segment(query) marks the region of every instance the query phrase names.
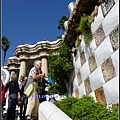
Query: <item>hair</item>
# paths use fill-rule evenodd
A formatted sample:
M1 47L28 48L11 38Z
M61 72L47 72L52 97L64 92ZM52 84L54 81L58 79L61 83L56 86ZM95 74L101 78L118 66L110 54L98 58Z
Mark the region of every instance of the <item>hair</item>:
M34 67L36 67L37 64L41 64L42 62L40 60L36 60L34 63Z
M24 79L27 78L28 79L27 75L26 77L25 75Z
M12 80L17 80L17 74L12 74L11 79Z

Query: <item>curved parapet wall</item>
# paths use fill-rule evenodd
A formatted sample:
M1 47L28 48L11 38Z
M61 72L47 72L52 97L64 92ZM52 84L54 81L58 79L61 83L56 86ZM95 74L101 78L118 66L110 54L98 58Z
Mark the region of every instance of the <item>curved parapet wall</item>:
M5 66L7 66L9 71L13 69L17 70L17 68L18 70L20 65L19 58L15 56L12 57L9 57L5 64L7 65Z
M58 49L59 47L59 45L61 41L61 39L59 39L56 41L50 42L46 40L45 41L37 42L36 44L32 45L26 44L17 46L15 50L14 51L15 54L18 58L19 55L24 53L31 54L35 53L41 50L41 51L54 49Z
M68 116L56 106L51 102L47 101L42 102L39 106L39 110L37 111L39 111L38 116L38 120L73 120Z
M8 66L10 66L8 65L12 63L16 64L20 64L19 61L19 59L15 56L11 57L9 57L5 64Z

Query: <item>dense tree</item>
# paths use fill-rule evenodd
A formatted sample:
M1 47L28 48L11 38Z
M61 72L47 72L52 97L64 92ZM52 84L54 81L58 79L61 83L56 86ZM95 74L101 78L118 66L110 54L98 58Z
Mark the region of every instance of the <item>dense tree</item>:
M70 71L73 69L73 65L71 53L71 50L65 42L61 42L59 49L56 51L53 50L51 51L50 52L48 59L49 66L48 67L49 74L52 79L57 83L56 86L57 84L57 89L60 93L61 94L65 93L66 91L66 83L67 83Z

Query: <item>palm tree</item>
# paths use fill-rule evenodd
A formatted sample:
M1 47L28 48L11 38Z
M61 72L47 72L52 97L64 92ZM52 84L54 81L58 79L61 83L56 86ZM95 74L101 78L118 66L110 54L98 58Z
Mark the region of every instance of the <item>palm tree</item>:
M64 23L66 20L67 22L69 18L67 16L63 16L58 22L59 23L58 26L59 31L61 28L64 32L65 29L64 27Z
M10 46L10 41L8 39L8 37L7 39L4 35L2 38L2 49L4 52L4 61L5 63L6 53Z

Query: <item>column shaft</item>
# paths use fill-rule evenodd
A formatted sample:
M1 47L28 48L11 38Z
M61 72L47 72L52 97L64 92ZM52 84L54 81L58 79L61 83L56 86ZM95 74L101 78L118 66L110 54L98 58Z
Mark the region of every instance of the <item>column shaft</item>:
M47 58L42 58L42 72L45 73L46 76L48 76L48 69L47 62Z
M21 61L20 69L19 74L19 81L20 79L21 76L25 76L26 74L26 61Z

